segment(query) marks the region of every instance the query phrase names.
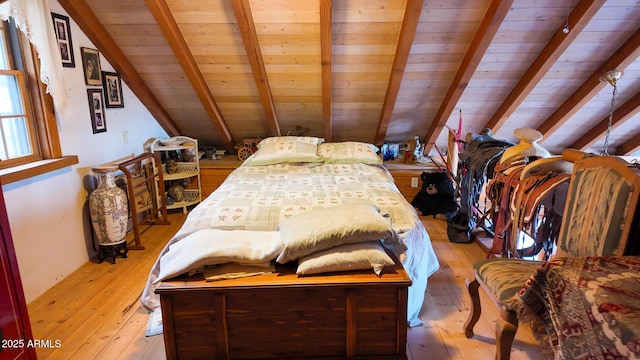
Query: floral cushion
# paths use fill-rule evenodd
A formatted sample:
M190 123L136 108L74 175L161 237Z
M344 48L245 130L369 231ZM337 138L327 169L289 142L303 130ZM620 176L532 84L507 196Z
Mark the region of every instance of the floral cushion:
M478 276L490 291L495 295L496 299L501 303L515 295L523 286L530 277L535 274L536 270L541 266L542 262L536 261L517 259L492 258L479 261L474 264L474 269Z

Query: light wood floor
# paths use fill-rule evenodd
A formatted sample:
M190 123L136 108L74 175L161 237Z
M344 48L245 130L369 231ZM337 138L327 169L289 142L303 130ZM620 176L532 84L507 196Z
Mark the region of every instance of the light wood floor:
M143 359L156 360L165 358L163 336L144 337L148 314L140 305L140 295L144 287L148 272L164 244L177 230L186 217L180 213L171 213L170 218L172 225L158 225L150 227L142 234L142 242L147 248L142 251L130 251L127 259L118 258L115 265L105 262L100 264L89 262L28 305L33 334L36 339L60 341L61 347L49 349L38 348L38 359ZM430 235L440 263L440 270L430 278L421 317L426 325L409 329L408 336L407 357L412 360L435 359L492 359L495 351L494 326L499 312L482 293L483 312L472 339L465 338L462 327L468 313L469 301L465 286L465 278L472 278L471 265L474 261L484 258L484 252L475 244L453 244L446 239L446 222L424 218L423 221ZM526 326L520 326L512 351L512 359L544 359L541 349Z

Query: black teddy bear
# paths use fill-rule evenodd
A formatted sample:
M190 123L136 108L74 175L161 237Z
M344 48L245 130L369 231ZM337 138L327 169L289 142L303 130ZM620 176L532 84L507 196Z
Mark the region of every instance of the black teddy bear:
M432 215L437 218L443 220L451 219L455 214L457 210L457 205L455 199L453 184L445 172L436 172L432 173L424 172L421 174L422 184L422 188L415 196L411 203L415 207L421 212L423 216Z

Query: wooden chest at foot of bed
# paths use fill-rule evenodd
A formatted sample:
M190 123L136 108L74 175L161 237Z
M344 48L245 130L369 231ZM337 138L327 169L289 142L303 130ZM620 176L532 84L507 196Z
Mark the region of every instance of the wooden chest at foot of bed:
M410 279L397 260L398 265L386 268L380 278L371 272L350 272L298 277L293 266L277 266L275 273L237 279L206 282L199 276L179 278L161 283L156 292L160 295L162 310L165 347L168 359L292 359L309 358L345 359L352 358L406 359L407 315L407 293Z

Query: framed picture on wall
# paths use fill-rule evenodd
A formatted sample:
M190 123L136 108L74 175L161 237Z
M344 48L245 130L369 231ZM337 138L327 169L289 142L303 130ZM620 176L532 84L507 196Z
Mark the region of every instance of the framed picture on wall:
M101 89L87 89L88 99L90 111L92 128L94 133L106 132L106 123L104 103L103 98L103 94Z
M98 50L82 47L81 50L84 73L85 81L86 85L93 85L102 86L101 68L100 63L99 54Z
M74 52L73 53L72 39L70 29L69 17L55 13L51 13L57 41L61 57L63 67L75 67Z
M123 108L124 106L122 95L122 84L120 75L118 73L110 72L102 72L102 77L104 94L105 98L105 106L108 108Z

